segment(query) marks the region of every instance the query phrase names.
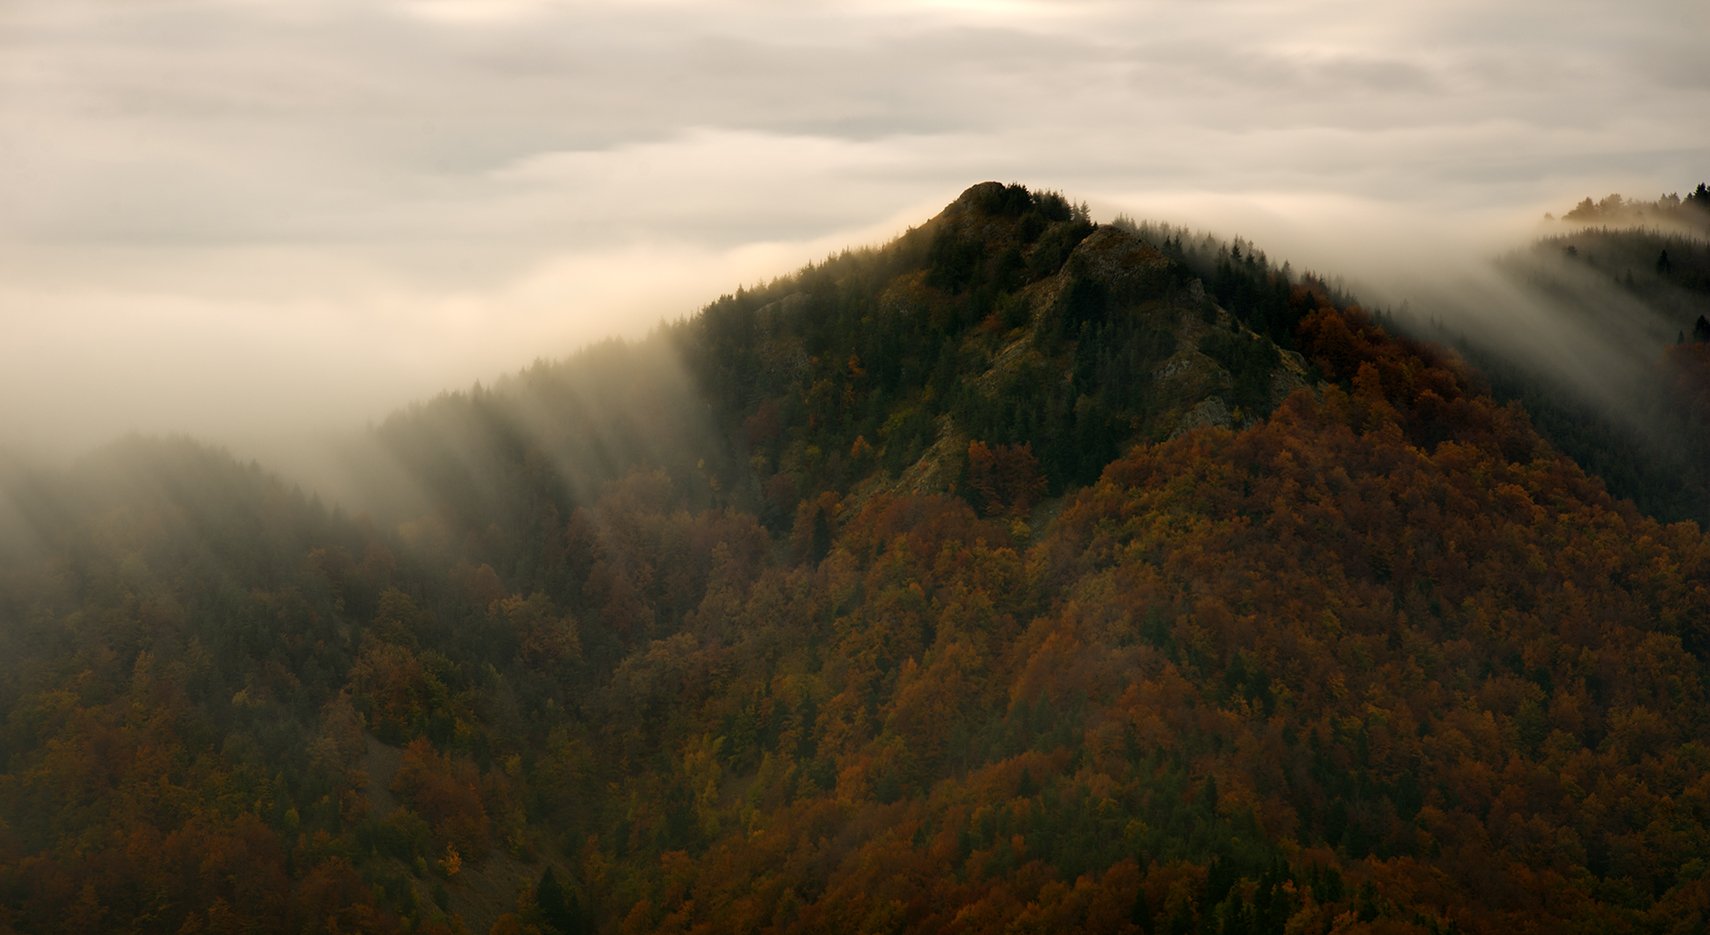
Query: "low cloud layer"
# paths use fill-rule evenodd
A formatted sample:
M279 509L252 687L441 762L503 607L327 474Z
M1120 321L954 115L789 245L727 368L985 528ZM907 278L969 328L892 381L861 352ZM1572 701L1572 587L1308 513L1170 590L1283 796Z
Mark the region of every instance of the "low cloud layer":
M1100 212L1162 218L1256 237L1275 254L1358 278L1405 260L1407 248L1460 249L1585 196L1620 191L1649 197L1688 185L1704 172L1702 115L1710 101L1710 10L1701 1L1484 3L1032 2L615 3L580 0L23 0L0 12L0 268L0 444L68 450L132 429L193 432L230 440L373 419L399 403L511 370L609 333L638 334L731 288L782 273L848 243L876 242L929 215L968 184L988 177L1059 189Z

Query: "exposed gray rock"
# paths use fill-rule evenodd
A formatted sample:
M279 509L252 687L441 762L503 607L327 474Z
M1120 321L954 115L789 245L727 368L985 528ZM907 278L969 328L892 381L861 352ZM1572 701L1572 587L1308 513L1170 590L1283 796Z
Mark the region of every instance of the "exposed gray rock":
M1214 396L1201 401L1186 412L1179 421L1176 429L1171 433L1170 437L1175 437L1197 428L1210 427L1231 427L1234 423L1233 415L1225 402L1221 397Z

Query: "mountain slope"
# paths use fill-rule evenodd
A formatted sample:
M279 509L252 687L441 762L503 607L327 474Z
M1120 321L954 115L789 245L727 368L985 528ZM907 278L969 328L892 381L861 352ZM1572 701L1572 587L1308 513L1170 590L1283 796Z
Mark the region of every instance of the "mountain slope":
M1523 403L1546 438L1607 483L1612 491L1659 519L1710 522L1710 415L1697 391L1710 375L1701 359L1710 328L1710 199L1703 184L1685 199L1665 198L1650 204L1613 195L1596 205L1587 199L1529 247L1504 256L1497 269L1514 289L1513 300L1534 309L1532 315L1507 316L1507 308L1484 308L1465 334L1410 324L1430 337L1452 342L1489 377L1494 394Z
M986 182L970 189L933 219L882 249L847 253L762 288L728 295L637 347L603 346L558 364L541 364L490 390L450 395L393 418L378 433L385 461L402 462L407 483L427 485L425 503L394 503L394 510L428 510L459 539L494 521L525 525L548 509L563 517L633 467L662 468L688 503L728 505L755 513L774 529L788 527L801 505L823 492L845 493L862 484L874 489L953 490L965 481L968 445L1026 446L1053 493L1088 481L1133 440L1157 440L1198 425L1239 423L1261 417L1307 379L1303 362L1217 305L1184 266L1129 230L1093 226L1060 197ZM1296 296L1283 333L1311 302ZM1248 276L1278 278L1262 267Z
M328 510L216 452L136 442L91 467L31 481L31 547L0 574L8 667L0 671L0 922L19 930L633 931L1699 931L1710 919L1710 725L1704 717L1710 629L1710 544L1696 525L1661 525L1611 497L1448 354L1394 336L1314 281L1295 282L1237 244L1196 277L1179 237L1093 224L1059 197L985 183L889 247L846 255L720 302L638 346L610 346L399 414L360 456L387 490L360 518Z

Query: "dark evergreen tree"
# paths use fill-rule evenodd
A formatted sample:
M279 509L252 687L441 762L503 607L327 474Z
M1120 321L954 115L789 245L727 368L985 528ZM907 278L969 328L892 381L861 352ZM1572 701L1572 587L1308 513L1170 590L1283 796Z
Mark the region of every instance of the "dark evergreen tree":
M581 935L592 928L574 893L567 891L557 880L552 868L548 867L543 873L536 887L536 904L540 912L541 920L549 930L566 935Z

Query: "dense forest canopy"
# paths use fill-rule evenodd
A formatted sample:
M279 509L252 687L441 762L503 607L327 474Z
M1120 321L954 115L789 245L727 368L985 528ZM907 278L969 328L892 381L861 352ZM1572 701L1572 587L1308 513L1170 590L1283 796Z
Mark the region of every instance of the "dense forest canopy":
M190 440L126 439L61 472L5 468L16 542L0 581L0 926L20 931L541 932L1101 931L1143 933L1701 931L1710 923L1710 542L1694 522L1663 523L1614 496L1455 354L1393 331L1321 280L1274 267L1256 248L1149 224L1096 224L1060 195L985 182L891 245L845 253L759 288L741 290L636 344L610 344L396 414L349 454L364 506L352 513ZM1704 343L1669 352L1701 361Z

